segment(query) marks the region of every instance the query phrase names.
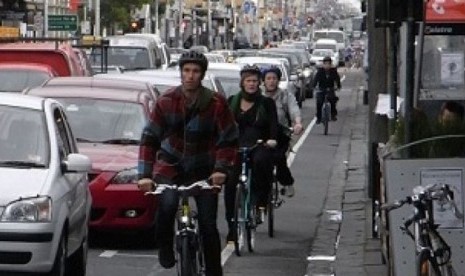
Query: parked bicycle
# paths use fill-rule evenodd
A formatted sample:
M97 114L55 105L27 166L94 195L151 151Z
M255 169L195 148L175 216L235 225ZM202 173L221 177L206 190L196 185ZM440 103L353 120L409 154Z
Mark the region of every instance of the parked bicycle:
M180 205L177 216L176 223L176 229L175 244L178 255L178 275L186 276L205 275L205 268L203 246L201 237L199 231L196 212L192 210L189 201L189 197L197 195L200 193L211 192L216 193L220 191L222 187L216 186L211 186L209 182L205 180L194 183L188 186L181 186L165 184L157 184L155 191L144 193L147 195L158 195L167 190L176 190L179 195L180 201Z
M433 214L433 201L450 204L452 211L456 217L461 219L463 215L457 207L454 200L454 195L449 186L445 184L437 184L428 186L418 186L413 189L413 195L392 203L383 205L380 209L388 212L401 207L406 204L412 205L414 209L414 214L404 222L400 229L406 234L413 239L415 243L416 263L416 275L421 276L450 276L457 275L451 264L451 248L441 236L437 230L439 225L435 224ZM409 228L413 223L414 231L412 232Z

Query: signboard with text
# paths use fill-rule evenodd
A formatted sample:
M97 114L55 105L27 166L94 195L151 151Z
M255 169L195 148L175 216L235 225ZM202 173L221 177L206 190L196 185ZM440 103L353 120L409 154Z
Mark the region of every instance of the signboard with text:
M465 0L432 0L427 2L426 7L426 20L427 24L425 28L425 34L430 35L465 35Z
M78 26L78 22L77 15L49 15L48 18L48 30L51 31L76 31Z

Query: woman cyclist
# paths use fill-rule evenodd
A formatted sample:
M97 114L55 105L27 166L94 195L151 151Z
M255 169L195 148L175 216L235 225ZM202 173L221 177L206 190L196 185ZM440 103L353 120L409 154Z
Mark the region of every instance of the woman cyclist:
M290 137L286 134L288 128L292 126L295 134L299 135L303 128L301 122L301 113L294 95L290 92L281 90L278 85L282 75L281 70L276 66L262 68L262 77L264 82L265 92L264 96L273 99L276 105L279 126L278 129L278 143L274 155L274 159L277 171L276 174L278 180L284 187L285 194L289 197L294 196L294 179L287 164L286 154L290 145Z
M255 199L260 212L264 212L267 204L268 196L271 190L273 165L273 152L272 148L276 146L277 132L277 114L276 107L272 99L264 97L260 89L261 73L260 68L254 65L250 66L246 65L240 72L241 79L240 84L240 92L230 97L228 102L239 128L239 143L240 147L253 147L259 139L265 141L264 146L257 147L251 156L252 176L252 194ZM240 164L238 164L234 173L225 189L225 196L226 218L229 229L227 241L235 241L235 228L233 227L234 205L236 186L240 170Z

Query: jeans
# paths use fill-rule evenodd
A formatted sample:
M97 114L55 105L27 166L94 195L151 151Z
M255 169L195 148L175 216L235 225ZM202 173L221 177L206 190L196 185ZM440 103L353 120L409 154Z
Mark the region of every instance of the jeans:
M221 246L217 223L218 195L208 193L195 196L197 208L199 229L203 243L206 268L206 276L219 276L223 275L221 263ZM157 240L160 247L167 248L173 248L174 240L174 227L176 214L178 210L179 201L179 197L176 191L170 190L165 190L159 197L157 214L156 218L157 236ZM170 183L165 181L160 183Z
M324 100L326 93L327 92L318 92L316 95L316 105L317 113L316 118L317 116L317 121L321 121L321 113ZM331 108L331 116L334 117L337 115L337 111L336 106L337 99L333 92L328 95L328 101L330 102Z
M286 156L287 150L288 150L290 145L289 141L285 142L284 141L280 141L274 151L273 156L274 163L276 167L276 177L279 183L284 186L288 186L293 185L294 181L294 179L290 170L290 169L287 164L287 154Z
M252 200L255 200L258 206L267 206L268 198L272 186L273 170L273 150L265 147L257 147L251 156L252 174L252 185L251 189L252 195ZM236 186L241 172L241 162L237 166L235 171L229 179L228 183L226 185L224 195L226 214L226 219L230 228L234 215Z

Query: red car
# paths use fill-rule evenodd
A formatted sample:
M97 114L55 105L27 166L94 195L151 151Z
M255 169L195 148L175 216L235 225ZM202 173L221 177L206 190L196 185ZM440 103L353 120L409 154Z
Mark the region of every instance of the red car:
M156 207L156 198L152 196L146 196L138 190L136 183L139 146L142 130L148 120L150 109L154 100L150 91L137 89L119 89L108 87L99 87L98 80L91 80L89 87L83 87L83 81L81 77L79 85L73 86L69 84L64 86L54 85L39 87L26 92L26 94L54 98L63 104L74 135L78 142L78 147L80 152L90 157L93 163L92 171L89 175L92 198L92 206L90 226L91 230L147 230L148 237L154 238L154 222Z
M0 63L0 83L2 83L0 88L0 92L21 92L25 89L39 86L49 79L58 75L56 71L49 66L45 64L27 63Z

